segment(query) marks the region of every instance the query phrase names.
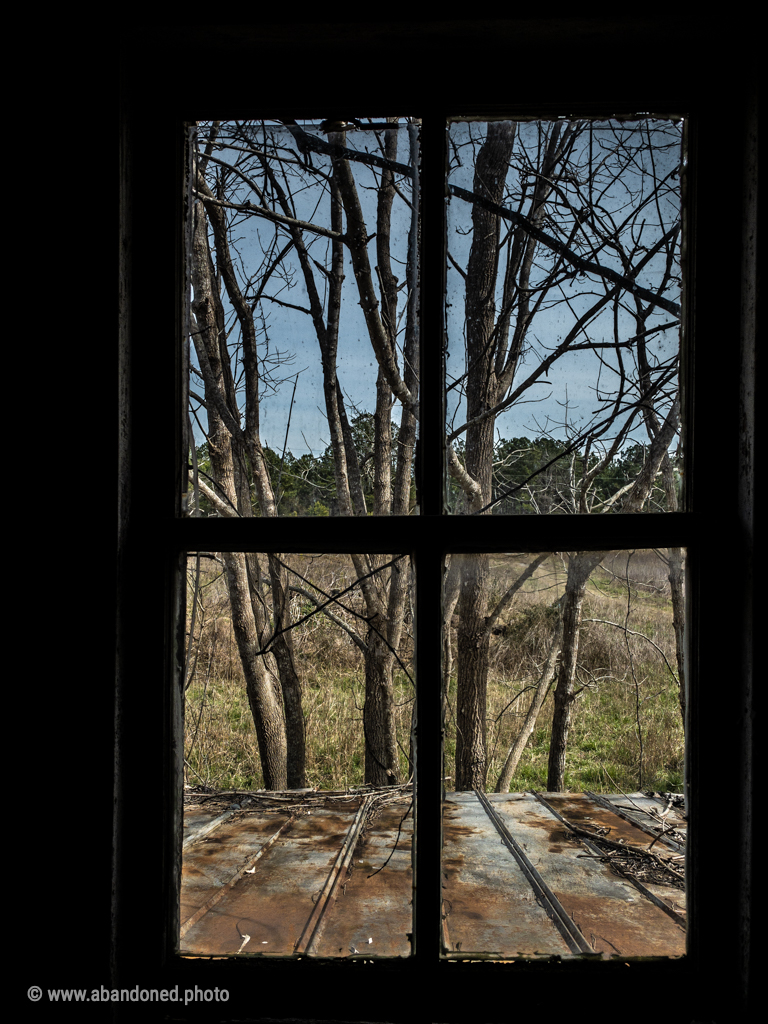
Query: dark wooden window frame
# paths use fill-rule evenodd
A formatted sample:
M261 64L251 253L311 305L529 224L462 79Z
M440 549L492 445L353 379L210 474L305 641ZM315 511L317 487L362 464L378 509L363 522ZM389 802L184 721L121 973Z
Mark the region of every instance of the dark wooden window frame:
M417 880L414 905L415 956L372 963L181 959L176 954L180 805L179 670L182 558L188 549L305 550L307 535L293 520L183 520L176 515L182 464L180 445L181 236L184 118L257 115L247 94L266 104L277 82L285 115L309 109L297 78L302 67L319 116L336 115L336 94L309 71L324 52L352 61L348 40L357 38L366 67L392 58L389 33L375 23L315 26L313 32L277 25L247 30L160 29L131 35L124 51L121 138L123 320L122 324L114 848L110 975L101 985L228 990L229 1002L173 1006L180 1019L224 1019L229 1016L408 1020L427 992L431 1020L505 1020L515 1006L543 1012L555 1005L572 1018L594 1014L593 999L612 1009L631 1001L623 1019L631 1019L638 995L686 1014L730 1021L736 1007L748 1013L752 799L752 568L758 553L753 529L754 445L754 349L757 315L753 180L757 126L754 82L715 89L685 23L665 27L665 45L675 53L650 83L582 71L576 76L557 70L572 46L573 23L496 23L491 42L479 23L466 20L456 33L417 22L395 35L416 62L420 46L436 43L447 70L471 40L486 40L483 62L447 75L416 102L403 84L352 89L353 115L411 111L424 115L423 366L440 366L442 209L433 185L441 174L436 144L440 123L452 114L596 115L645 111L685 114L689 122L691 174L687 239L687 331L695 340L685 367L688 511L664 516L483 518L481 544L465 519L439 517L441 428L440 372L422 383L422 515L404 521L331 519L312 522L312 550L411 552L416 563L419 727ZM560 550L670 546L688 548L690 711L687 769L690 788L689 955L678 961L455 964L439 958L440 837L439 600L441 558L445 551ZM619 46L610 68L630 66L652 47L654 26L614 22L584 41ZM513 53L522 84L512 103L499 101L505 75L479 72ZM538 91L526 82L536 63L521 42L547 58L550 78ZM226 84L210 70L226 57L231 73ZM205 88L186 72L207 67ZM733 125L719 143L712 125ZM731 586L715 600L726 572ZM566 983L553 990L553 973ZM722 452L715 472L711 452Z

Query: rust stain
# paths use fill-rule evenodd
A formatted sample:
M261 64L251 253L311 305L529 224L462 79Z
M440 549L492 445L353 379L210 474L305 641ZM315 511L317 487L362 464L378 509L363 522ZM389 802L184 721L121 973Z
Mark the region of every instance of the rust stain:
M378 813L358 844L347 876L331 913L331 917L317 950L319 956L352 956L353 952L387 956L408 956L411 950L409 935L412 931L412 855L413 817L412 808L404 819L409 803L408 799L388 804Z
M184 952L208 955L254 954L291 955L317 904L362 802L362 798L327 799L321 797L277 809L258 805L241 810L218 825L213 833L184 848L181 897L182 948ZM377 815L356 846L353 866L324 915L322 945L315 954L328 956L349 955L365 939L366 954L402 956L410 953L412 873L411 858L413 816L405 817L411 796L396 801ZM392 852L387 868L377 870Z
M685 954L685 934L672 920L652 904L642 899L639 892L633 902L607 899L603 897L557 892L557 896L566 911L596 951L608 955L635 956L679 956Z
M183 953L205 955L292 955L364 798L317 794L295 800L256 799L217 825L211 833L184 848L181 902L181 923L192 921L181 942ZM560 936L510 854L470 800L446 800L443 809L443 932L447 949L507 956L569 955ZM514 796L493 805L507 813L508 829L531 848L537 869L595 951L607 956L678 956L685 953L685 930L597 860L584 859L586 848L565 825L531 797ZM365 826L345 875L340 880L312 956L410 956L413 820L410 793L381 805ZM567 820L580 828L596 827L606 838L645 850L652 837L585 797L574 794L546 794L545 799ZM232 805L225 800L190 809L184 835L225 812ZM271 847L265 845L285 825ZM652 851L662 853L660 841Z
M544 797L550 805L568 821L587 830L608 828L606 833L595 832L616 842L623 841L639 847L646 847L653 841L653 837L607 809L589 800L586 796L572 794L566 795L548 794ZM662 841L658 840L653 847L657 853L667 848L661 846Z

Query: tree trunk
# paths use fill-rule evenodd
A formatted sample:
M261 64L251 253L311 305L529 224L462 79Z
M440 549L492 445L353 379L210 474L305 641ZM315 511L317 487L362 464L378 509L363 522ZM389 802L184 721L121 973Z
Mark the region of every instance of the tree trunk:
M684 550L678 547L669 547L668 552L668 578L670 585L678 671L679 702L684 732L686 723L684 622L685 616L684 561ZM678 501L673 469L669 457L665 456L662 462L662 475L668 512L678 511Z
M577 553L571 557L563 603L562 620L562 651L555 694L555 706L549 755L547 789L551 792L560 792L564 787L565 760L572 705L574 698L573 693L578 654L583 601L587 582L591 573L605 556L606 551Z
M398 784L398 761L394 711L392 672L394 659L392 653L379 635L370 629L367 639L367 650L365 656L365 689L366 693L363 720L365 740L365 782L378 787Z
M417 344L417 311L409 304L406 331L404 381L397 363L397 281L390 262L390 221L395 190L393 172L384 168L378 193L376 230L377 276L382 301L377 298L368 255L368 232L349 160L334 157L332 191L335 229L341 231L341 209L346 216L345 237L370 340L378 361L377 394L374 422L374 515L407 514L416 426L414 403L418 387L418 365L412 356ZM363 717L365 740L365 782L379 786L396 784L399 772L393 677L395 655L401 639L410 578L410 563L405 559L388 570L389 594L386 598L385 578L370 578L361 583L368 621L377 627L368 631L364 660L366 696ZM358 460L340 386L335 378L335 349L323 358L326 393L331 372L335 381L334 407L327 409L333 436L335 416L342 443L333 448L338 477L345 474L349 495L346 513L361 516L368 515L361 481ZM391 474L393 393L403 404L394 488ZM386 560L378 556L352 556L358 578ZM385 131L385 153L389 160L396 160L398 132ZM418 203L413 202L410 235L414 243L418 228ZM329 135L329 141L345 143L344 133ZM342 260L335 274L340 279Z
M490 558L487 554L470 555L461 561L461 587L458 605L459 615L457 671L456 756L455 789L459 791L485 787L487 769L486 734L487 677L488 673L490 632L486 625Z
M471 425L467 431L465 471L477 487L467 499L467 512L476 512L491 500L494 419L491 415L478 422L471 422L496 404L497 389L491 340L495 324L495 289L498 264L500 221L498 216L479 204L472 209L473 235L466 276L465 311L468 352L471 360L467 380L467 415ZM457 675L457 725L455 790L484 789L487 770L486 735L486 698L490 632L487 623L489 557L483 553L463 558L459 616ZM515 134L515 125L508 122L491 122L477 158L473 189L499 205L503 200L505 180Z
M684 636L685 604L684 575L684 554L683 549L675 547L668 549L669 567L669 579L671 590L673 617L673 623L676 641L676 650L678 671L679 701L683 727L685 731L686 721L685 651Z
M265 788L271 790L287 789L287 748L279 684L274 675L268 670L263 656L256 653L262 648L252 610L245 556L241 553L223 552L222 556L225 564L231 607L233 628L246 681L247 694L256 730Z
M207 239L207 223L203 208L199 206L193 241L192 278L195 296L191 306L197 325L194 341L204 379L208 416L208 443L213 477L216 482L216 495L227 514L248 516L251 512L245 461L245 439L240 427L234 388L226 350L223 307L213 276L213 267ZM263 656L255 653L261 649L267 633L267 620L262 604L254 594L260 586L260 570L256 556L223 552L235 636L246 682L247 693L256 732L265 785L266 789L285 789L287 785L287 740L277 680Z
M514 775L523 752L536 724L538 717L548 693L555 674L558 659L561 650L562 628L562 619L559 618L550 646L550 650L523 725L509 752L495 789L497 793L508 792L511 780Z
M284 706L287 749L287 785L289 789L298 789L306 787L306 744L305 723L302 704L302 689L300 677L296 669L293 641L293 633L290 629L276 637L272 646L278 668ZM279 555L268 555L272 587L274 628L276 633L290 623L288 575L286 569L280 564Z
M444 707L447 706L451 673L453 669L454 660L451 639L451 632L453 615L459 598L461 581L460 560L459 556L450 556L450 563L444 575L443 590L442 631L442 696Z

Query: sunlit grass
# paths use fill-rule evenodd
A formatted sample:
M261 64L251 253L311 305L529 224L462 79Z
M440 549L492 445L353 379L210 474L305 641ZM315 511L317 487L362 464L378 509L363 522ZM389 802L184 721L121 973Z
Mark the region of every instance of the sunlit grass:
M683 734L676 681L671 672L676 666L671 607L658 566L648 565L656 574L646 588L634 588L629 603L624 583L604 573L589 588L585 603L577 688L583 687L573 709L566 762L566 788L600 792L645 790L680 791L683 780ZM185 701L185 782L192 786L257 789L263 786L257 743L232 627L222 577L206 587L196 626L196 670ZM364 678L362 653L348 635L320 614L295 630L296 659L303 682L303 704L307 736L307 785L335 789L363 784L365 760L362 721ZM491 642L491 668L488 690L488 790L493 789L532 699L533 689L514 696L536 683L554 620L551 605L562 592L564 573L552 559L512 605ZM510 786L511 791L546 790L553 698L551 691ZM413 687L403 672L395 675L401 779L408 778ZM451 789L455 754L455 679L451 680L446 715L444 774ZM328 589L353 579L340 555L313 561L313 570ZM495 589L499 593L521 568L516 561L498 557ZM411 639L407 635L400 655L410 671ZM296 610L306 612L310 606L298 597ZM628 635L619 627L625 624L638 635Z

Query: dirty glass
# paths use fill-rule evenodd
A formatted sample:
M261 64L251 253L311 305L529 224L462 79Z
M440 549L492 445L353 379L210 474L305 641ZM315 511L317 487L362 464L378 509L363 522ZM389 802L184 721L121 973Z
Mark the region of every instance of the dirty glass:
M187 641L184 677L184 815L179 950L204 955L410 956L412 924L413 774L413 720L415 699L410 558L398 555L193 553L187 557Z
M680 507L683 475L680 410L682 120L641 117L631 120L453 121L448 132L446 354L446 433L449 471L444 504L451 514L548 514L676 511Z
M417 513L413 471L419 396L418 306L419 200L418 188L419 128L414 119L384 117L341 122L251 121L199 122L190 129L186 237L188 280L188 417L189 487L184 514L253 516L406 515Z
M444 584L443 667L444 756L442 954L455 959L585 955L678 957L685 954L686 933L683 625L685 551L673 548L651 550L450 556Z

